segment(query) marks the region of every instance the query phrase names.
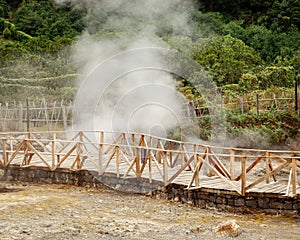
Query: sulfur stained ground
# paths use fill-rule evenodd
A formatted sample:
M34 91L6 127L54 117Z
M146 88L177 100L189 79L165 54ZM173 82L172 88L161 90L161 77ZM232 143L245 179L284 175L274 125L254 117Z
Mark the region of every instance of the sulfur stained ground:
M235 220L240 227L241 232L237 239L300 239L300 219L277 216L257 215L237 215L220 212L212 209L208 210L199 209L185 204L171 202L142 195L123 193L110 190L73 187L62 185L33 185L2 183L3 187L0 192L0 239L107 239L203 239L227 239L215 233L215 229L218 224L228 220Z

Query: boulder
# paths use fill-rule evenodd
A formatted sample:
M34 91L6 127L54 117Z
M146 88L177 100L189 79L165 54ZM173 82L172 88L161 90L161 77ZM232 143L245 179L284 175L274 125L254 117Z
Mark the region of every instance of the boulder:
M223 237L238 237L240 235L241 231L240 227L236 222L235 220L231 220L229 221L223 222L218 225L215 230L215 232Z

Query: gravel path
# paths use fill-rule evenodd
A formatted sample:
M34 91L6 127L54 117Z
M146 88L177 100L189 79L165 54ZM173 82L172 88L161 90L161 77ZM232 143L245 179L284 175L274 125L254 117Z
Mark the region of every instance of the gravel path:
M190 206L158 199L154 199L146 196L126 194L109 190L92 189L73 187L62 185L14 185L1 183L6 186L0 190L0 239L88 239L176 239L224 239L214 231L218 224L228 220L235 220L240 227L242 233L235 239L300 239L300 219L261 215L236 215L218 212L213 210L206 210L194 208Z

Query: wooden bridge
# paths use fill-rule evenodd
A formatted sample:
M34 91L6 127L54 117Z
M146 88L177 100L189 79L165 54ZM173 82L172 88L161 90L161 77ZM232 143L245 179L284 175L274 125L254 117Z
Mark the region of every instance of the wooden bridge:
M286 151L260 150L218 147L171 140L138 133L126 133L95 131L85 131L71 132L42 132L20 133L0 133L0 164L3 169L18 164L22 169L32 166L42 166L54 171L59 168L65 168L75 172L83 169L95 171L100 176L106 173L114 173L117 178L125 178L148 179L149 183L160 181L163 187L173 183L182 185L188 189L202 188L217 192L221 190L236 193L242 196L253 194L276 194L281 197L300 197L300 183L299 179L300 165L300 151Z

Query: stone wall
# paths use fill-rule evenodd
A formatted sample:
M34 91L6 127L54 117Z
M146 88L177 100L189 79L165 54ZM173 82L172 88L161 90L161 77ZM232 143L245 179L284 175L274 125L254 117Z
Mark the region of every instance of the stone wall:
M263 213L275 215L278 214L289 216L300 216L300 196L293 198L278 197L278 195L273 194L264 194L248 195L243 197L234 192L224 191L213 191L209 189L201 189L187 190L183 185L172 184L167 187L162 187L162 183L158 182L149 183L149 179L123 178L117 178L116 174L106 174L98 177L96 172L83 170L77 171L71 171L67 169L59 169L52 171L44 167L34 167L22 168L12 165L8 168L0 169L0 180L5 181L26 182L56 184L66 184L78 186L106 188L107 187L121 191L139 193L151 193L154 197L167 199L173 201L186 203L203 209L210 208L239 214L250 213Z
M2 173L0 179L4 181L27 182L39 183L56 184L65 184L77 186L93 187L106 188L110 188L121 191L139 193L148 193L161 186L161 183L157 182L149 183L149 179L144 179L142 178L138 180L138 182L136 178L117 178L116 174L105 174L98 177L97 172L89 171L85 170L75 171L60 168L54 171L52 171L45 167L37 167L33 166L31 167L21 168L18 166L10 165L10 168L2 169Z
M239 195L238 193L223 191L214 192L207 189L202 189L186 190L183 186L172 184L165 188L152 192L153 196L166 199L173 201L186 203L204 209L211 208L238 214L251 213L262 213L276 215L278 214L288 216L300 216L300 199L299 195L295 198L278 197L278 195L273 194L265 195L267 194L255 195L248 195L244 197Z

